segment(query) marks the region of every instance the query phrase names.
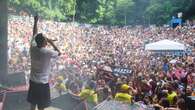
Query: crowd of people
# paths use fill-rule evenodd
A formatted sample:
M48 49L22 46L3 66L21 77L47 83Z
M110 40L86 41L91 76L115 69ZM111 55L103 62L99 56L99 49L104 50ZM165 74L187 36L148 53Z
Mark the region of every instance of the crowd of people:
M86 91L92 90L97 91L97 97L95 96L96 92L92 93L95 98L88 101L94 101L96 105L107 99L126 100L124 101L130 103L142 101L147 105L153 105L162 109L164 108L177 107L181 110L185 110L184 91L185 93L185 84L188 83L187 90L187 95L194 95L195 93L194 59L195 53L195 30L193 24L188 24L184 26L179 26L175 29L165 26L158 27L153 25L148 27L138 26L127 26L123 27L113 26L107 26L73 23L66 23L42 20L39 22L39 31L49 38L56 40L55 43L60 49L62 54L59 58L52 61L51 85L57 85L54 83L62 83L66 85L62 87L72 90L75 94L79 94L81 97L86 95ZM30 69L29 47L32 37L33 17L19 16L9 16L8 25L8 33L9 41L8 39L9 68L9 72L13 73L18 72L25 72L28 76ZM161 56L157 56L149 51L145 51L144 46L149 43L157 41L167 39L176 41L185 44L185 46L189 48L189 51L181 56L177 55ZM122 75L120 76L114 76L111 72L99 71L104 69L107 66L119 66L133 70L133 74L129 76ZM119 97L121 95L128 94L129 98L127 100ZM56 79L61 81L56 81Z

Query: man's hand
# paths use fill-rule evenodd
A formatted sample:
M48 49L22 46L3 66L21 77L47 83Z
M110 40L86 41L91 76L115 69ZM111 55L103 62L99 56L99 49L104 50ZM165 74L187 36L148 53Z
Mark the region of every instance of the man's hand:
M51 44L56 51L58 51L59 55L58 53L59 57L61 54L60 50L54 45L53 40L49 39L45 37L45 38L47 41L47 42Z
M60 50L59 52L58 50L58 56L62 55L61 54Z

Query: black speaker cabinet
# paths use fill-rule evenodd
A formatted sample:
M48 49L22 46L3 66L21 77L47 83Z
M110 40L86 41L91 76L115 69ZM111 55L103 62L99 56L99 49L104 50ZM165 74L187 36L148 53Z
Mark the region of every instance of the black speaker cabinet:
M195 96L191 96L187 97L187 102L188 110L195 110Z

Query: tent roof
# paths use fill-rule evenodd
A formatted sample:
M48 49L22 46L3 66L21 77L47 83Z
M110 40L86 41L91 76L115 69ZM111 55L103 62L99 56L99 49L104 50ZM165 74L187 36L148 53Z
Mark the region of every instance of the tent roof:
M148 44L145 46L145 50L185 50L185 48L184 44L183 44L169 40L165 39L166 40L163 40L156 42Z

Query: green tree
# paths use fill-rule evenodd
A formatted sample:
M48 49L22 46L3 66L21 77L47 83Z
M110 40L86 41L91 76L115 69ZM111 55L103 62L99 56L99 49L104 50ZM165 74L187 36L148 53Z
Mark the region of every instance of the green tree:
M70 19L68 20L73 20L74 22L74 18L76 11L76 7L75 9L76 5L76 0L57 0L58 2L57 1L58 5L57 3L58 8L63 15L64 17L68 17Z
M76 19L77 22L91 23L96 24L119 25L140 24L147 24L145 23L152 24L156 24L160 25L166 23L170 20L172 16L177 14L179 12L189 12L189 10L195 5L190 5L195 2L192 1L194 0L9 0L10 2L10 6L14 8L15 8L17 13L21 11L22 10L24 10L32 14L38 13L43 17L47 19L52 19L62 21L73 21Z
M132 13L129 15L131 16L130 19L128 19L129 24L134 24L132 25L140 24L144 24L145 26L146 22L146 18L145 11L148 6L149 6L150 0L133 0L134 4L132 9Z
M134 4L135 3L131 0L117 0L115 9L116 17L116 18L118 22L118 24L126 25L127 23L127 19L130 19L130 16L132 11L132 7Z
M88 23L96 23L95 19L96 17L96 11L98 4L97 0L77 0L76 13L76 17L77 21Z
M14 8L19 11L22 10L26 9L30 10L31 14L39 13L39 15L40 15L47 19L52 19L64 21L65 20L71 20L71 17L75 15L75 10L74 6L76 5L76 0L10 0L10 6L16 7ZM68 19L69 17L70 19Z
M115 10L114 8L116 4L116 0L98 0L98 7L96 11L97 17L96 16L96 21L101 24L110 24L112 25L116 23L115 14Z
M156 24L160 25L168 22L171 18L171 16L175 16L178 12L183 12L188 9L191 3L189 0L150 0L150 4L147 8L145 12L147 16L148 20L153 21L150 23L155 24Z
M130 13L131 15L132 10L131 10L134 3L132 0L98 0L98 9L96 11L97 15L97 19L98 23L114 25L126 25L127 23L127 19L131 18L130 17Z

